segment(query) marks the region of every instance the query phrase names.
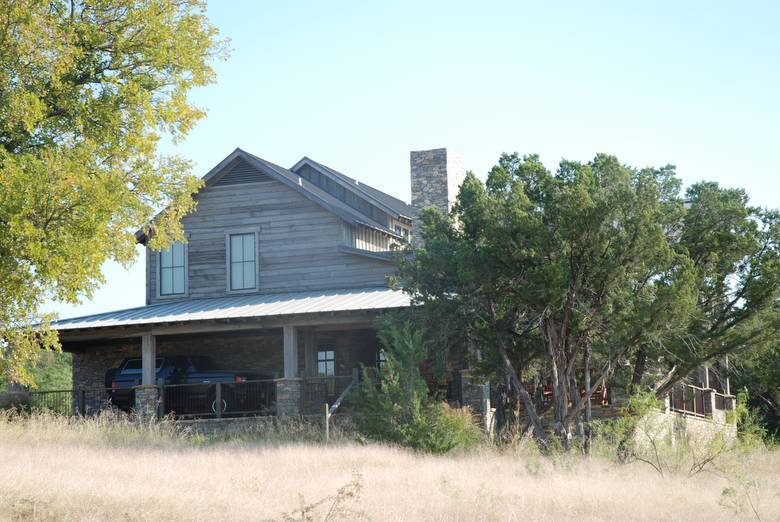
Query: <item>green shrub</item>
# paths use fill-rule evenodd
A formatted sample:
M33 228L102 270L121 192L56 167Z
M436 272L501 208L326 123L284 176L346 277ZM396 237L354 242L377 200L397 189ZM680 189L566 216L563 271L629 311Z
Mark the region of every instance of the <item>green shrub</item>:
M429 394L427 385L420 372L420 368L428 355L421 331L408 322L399 324L391 318L387 318L379 323L378 333L386 358L383 368L375 374L364 367L363 379L358 387L356 402L357 409L356 422L358 431L366 437L377 441L395 443L433 453L445 453L453 449L473 445L481 440L482 435L470 411L453 409Z
M768 434L766 429L762 424L761 415L755 410L748 407L748 396L746 391L740 391L736 397L735 409L732 411L727 411L727 422L730 423L736 421L738 438L741 444L748 447L760 444L768 438Z
M432 421L427 431L424 443L419 447L433 453L445 453L455 449L467 448L479 444L484 438L483 432L475 422L473 412L468 408L451 408L448 404L441 402L432 405L430 411Z

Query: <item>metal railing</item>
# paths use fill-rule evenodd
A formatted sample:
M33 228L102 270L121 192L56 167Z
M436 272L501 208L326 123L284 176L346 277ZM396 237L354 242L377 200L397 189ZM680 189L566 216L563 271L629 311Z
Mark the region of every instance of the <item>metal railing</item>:
M178 418L214 417L219 418L230 416L270 415L275 413L276 399L276 379L263 379L238 382L227 382L180 384L158 384L159 395L160 399L158 408L161 416L172 414Z
M313 414L321 414L323 405L326 403L333 404L352 383L358 379L358 373L356 368L351 375L329 376L304 377L301 382L301 413L310 415Z
M63 415L69 415L80 412L80 405L73 399L79 395L78 390L48 390L44 391L34 391L28 392L28 401L26 405L30 410L44 410Z
M703 417L713 415L713 410L729 411L734 409L734 397L730 395L721 393L709 388L704 388L689 384L683 383L679 383L671 390L669 398L669 406L671 411L690 415Z
M670 410L673 411L690 415L703 417L712 413L712 406L709 400L709 390L693 385L681 383L675 386L670 394Z
M114 389L99 387L91 388L80 388L64 390L34 390L26 392L27 400L18 406L31 410L42 410L64 415L92 415L116 405L113 400L123 394L133 397L133 389Z
M714 393L715 399L715 407L717 410L730 411L734 410L736 405L736 398L732 395L716 392Z
M532 398L541 406L546 406L553 402L553 390L551 384L541 384L537 387L532 383L527 383L526 386ZM596 387L591 394L591 401L592 405L608 406L610 403L609 390L607 386L602 384ZM579 398L585 397L585 391L584 387L579 387L578 394ZM569 401L569 405L572 406L571 401Z

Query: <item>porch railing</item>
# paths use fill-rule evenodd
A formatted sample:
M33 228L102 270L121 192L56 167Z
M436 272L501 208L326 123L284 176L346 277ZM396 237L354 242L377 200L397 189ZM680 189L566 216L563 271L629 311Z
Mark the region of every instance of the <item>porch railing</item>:
M254 415L270 415L275 413L276 397L276 379L263 379L238 382L228 382L158 385L159 399L158 411L161 416L171 414L178 418L199 418Z
M89 415L94 414L110 406L112 402L111 394L113 390L101 387L93 387L62 390L34 390L26 392L26 401L19 404L20 407L31 410L42 410L64 415ZM129 392L133 390L122 390Z
M324 403L332 404L339 398L350 385L358 379L358 373L356 368L351 375L327 376L319 376L303 377L301 384L301 413L307 415L321 414ZM343 407L349 409L348 401Z
M684 383L680 383L675 386L670 393L669 400L669 407L671 411L701 417L712 416L714 411L729 411L734 409L734 397L730 395L717 392L713 389L700 387L693 385Z

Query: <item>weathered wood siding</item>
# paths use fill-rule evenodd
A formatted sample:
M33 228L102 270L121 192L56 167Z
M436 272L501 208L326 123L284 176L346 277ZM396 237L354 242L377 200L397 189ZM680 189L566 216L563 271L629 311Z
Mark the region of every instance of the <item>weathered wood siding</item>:
M343 244L353 248L370 252L390 252L392 245L400 243L389 235L373 229L359 225L354 225L343 223Z
M266 293L375 286L385 286L385 276L393 269L390 263L339 252L339 245L343 245L343 222L334 215L278 181L270 181L211 186L200 191L196 211L182 220L188 239L188 295L180 298L198 298L230 295L226 289L226 232L237 229L256 228L258 232L259 292ZM152 303L171 300L157 297L158 253L147 249L147 302Z

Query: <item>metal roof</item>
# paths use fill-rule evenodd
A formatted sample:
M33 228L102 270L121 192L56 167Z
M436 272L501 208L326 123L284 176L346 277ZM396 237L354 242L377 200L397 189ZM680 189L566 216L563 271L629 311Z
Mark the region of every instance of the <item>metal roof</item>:
M337 180L346 189L352 192L369 198L400 216L404 216L410 218L416 215L416 211L412 206L401 200L343 174L328 166L306 157L304 157L289 170L296 172L303 164L308 164L330 177Z
M59 331L89 328L160 324L164 323L223 319L254 318L318 313L389 309L407 307L411 304L409 296L400 291L384 288L362 288L307 292L272 294L259 294L201 299L188 299L74 318L58 320L52 323L52 327Z

